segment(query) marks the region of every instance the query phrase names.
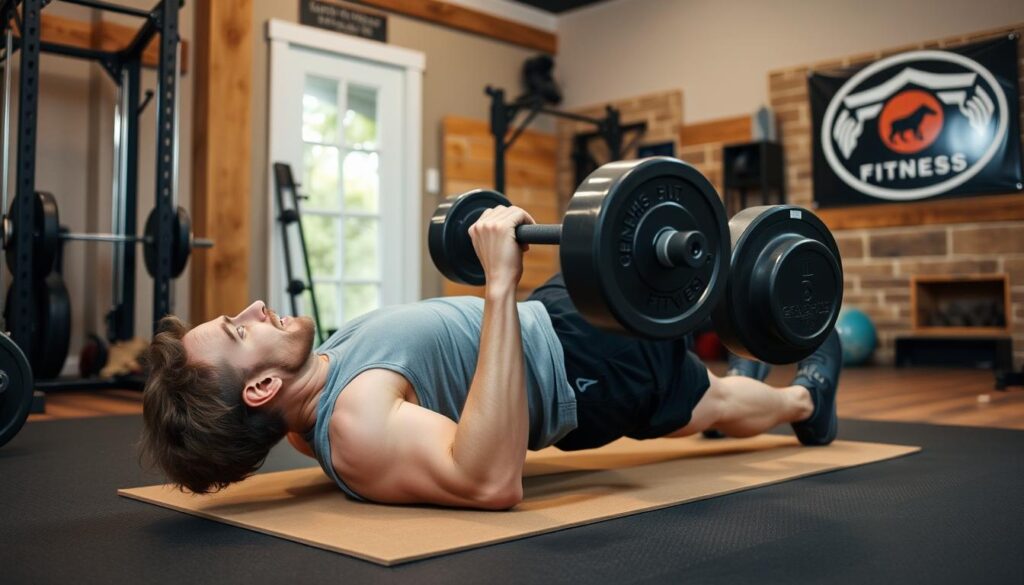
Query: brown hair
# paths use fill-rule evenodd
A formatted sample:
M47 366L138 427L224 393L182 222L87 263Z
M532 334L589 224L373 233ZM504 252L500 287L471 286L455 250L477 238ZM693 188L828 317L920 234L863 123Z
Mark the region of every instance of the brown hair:
M161 320L152 342L142 359L148 375L143 394L144 429L139 453L148 464L157 464L176 485L196 493L216 491L255 472L263 463L271 447L284 437L287 429L281 413L267 408L255 409L247 406L241 397L245 374L229 364L209 365L190 362L182 340L189 327L172 315Z

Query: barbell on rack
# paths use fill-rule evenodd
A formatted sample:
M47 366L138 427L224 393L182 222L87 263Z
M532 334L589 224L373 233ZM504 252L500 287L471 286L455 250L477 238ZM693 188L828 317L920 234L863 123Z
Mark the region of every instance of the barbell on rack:
M51 193L37 192L33 200L35 224L33 231L33 273L37 279L45 277L52 270L60 241L86 241L122 244L144 244L144 260L147 270L152 275L155 271L156 220L155 209L146 220L144 235L101 233L78 233L61 231L57 203ZM171 277L178 277L184 270L193 248L213 248L214 241L204 238L196 238L192 232L190 216L180 205L172 221L171 268ZM8 265L13 265L15 250L13 244L15 227L8 216L0 224L0 239L6 252Z

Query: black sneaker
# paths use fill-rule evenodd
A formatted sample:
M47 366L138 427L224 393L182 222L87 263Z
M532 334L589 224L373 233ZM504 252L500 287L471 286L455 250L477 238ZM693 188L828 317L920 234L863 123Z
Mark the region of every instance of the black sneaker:
M739 356L731 352L728 352L728 369L725 376L743 376L755 379L761 381L765 381L771 370L771 365L766 363L747 359ZM710 439L717 439L724 438L727 436L720 431L715 429L709 429L702 432L704 437Z
M796 376L791 384L803 386L809 390L815 408L813 414L806 420L792 424L793 430L802 444L808 446L820 446L829 444L835 439L838 425L836 413L836 395L842 362L842 349L838 334L834 330L822 345L814 353L799 363Z

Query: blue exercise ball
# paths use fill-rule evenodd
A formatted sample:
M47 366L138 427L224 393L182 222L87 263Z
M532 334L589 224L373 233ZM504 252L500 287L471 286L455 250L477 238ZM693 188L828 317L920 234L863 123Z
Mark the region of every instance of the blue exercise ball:
M875 327L870 318L862 311L855 308L844 308L840 313L835 326L841 340L844 366L852 366L864 364L870 358L877 346L877 336Z

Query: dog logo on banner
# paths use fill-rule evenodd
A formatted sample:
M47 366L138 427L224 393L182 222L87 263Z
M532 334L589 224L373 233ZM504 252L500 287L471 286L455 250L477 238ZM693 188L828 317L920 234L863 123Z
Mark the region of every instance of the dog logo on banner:
M1005 93L991 72L970 58L952 52L929 50L903 53L876 62L857 73L843 85L828 104L821 127L820 143L827 163L840 179L852 188L866 195L888 200L915 200L942 194L966 182L984 168L996 153L1007 133L1008 107ZM865 132L876 132L882 148L864 148Z

